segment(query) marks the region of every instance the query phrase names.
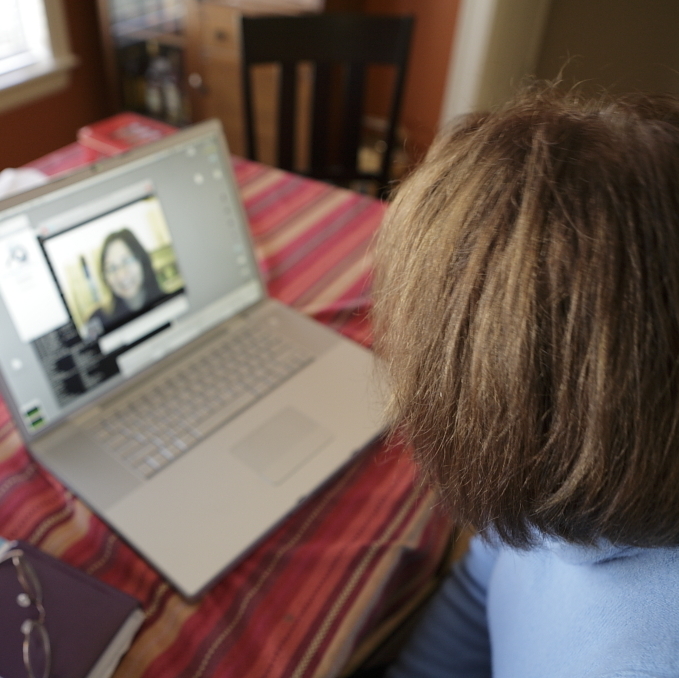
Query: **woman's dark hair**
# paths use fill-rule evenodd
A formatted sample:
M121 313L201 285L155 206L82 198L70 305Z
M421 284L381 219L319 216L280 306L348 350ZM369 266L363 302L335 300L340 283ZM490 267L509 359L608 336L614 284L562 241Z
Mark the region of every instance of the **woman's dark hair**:
M106 237L102 246L100 260L100 269L103 275L105 269L104 265L106 253L108 248L111 243L117 240L122 241L130 250L136 259L141 263L143 272L143 285L146 301L152 300L157 298L163 294L160 288L148 254L136 237L127 227L111 233Z
M403 184L388 214L378 242L374 314L376 345L391 392L390 417L394 429L411 442L426 474L457 518L479 529L490 527L508 544L528 547L540 533L590 545L602 539L618 544L658 546L679 544L679 101L669 97L635 97L590 101L546 87L527 91L498 112L470 115L438 139L422 166Z

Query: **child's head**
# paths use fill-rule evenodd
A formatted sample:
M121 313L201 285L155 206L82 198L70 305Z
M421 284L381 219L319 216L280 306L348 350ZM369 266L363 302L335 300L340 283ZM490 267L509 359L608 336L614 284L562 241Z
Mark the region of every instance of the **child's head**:
M497 113L471 115L438 140L424 163L401 187L380 236L376 276L375 343L392 388L391 419L413 444L426 472L456 516L479 528L492 525L509 544L527 545L535 530L585 544L604 538L620 544L658 545L679 544L679 102L669 98L583 101L547 90L528 92Z

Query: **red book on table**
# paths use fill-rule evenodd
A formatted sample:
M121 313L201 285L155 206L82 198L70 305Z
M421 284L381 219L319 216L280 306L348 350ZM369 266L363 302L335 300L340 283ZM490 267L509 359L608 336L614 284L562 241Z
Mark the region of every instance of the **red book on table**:
M135 113L124 112L84 127L78 130L77 137L79 143L106 155L113 156L137 146L145 144L176 132L176 128L170 125Z

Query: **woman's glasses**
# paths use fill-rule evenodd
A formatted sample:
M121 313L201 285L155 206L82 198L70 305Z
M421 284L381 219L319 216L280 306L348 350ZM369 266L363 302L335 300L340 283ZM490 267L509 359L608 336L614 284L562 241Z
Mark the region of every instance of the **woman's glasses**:
M23 644L23 659L29 678L48 678L50 672L51 658L51 650L49 638L45 625L45 610L43 606L42 589L35 571L26 558L24 552L17 548L12 548L0 556L0 564L11 561L15 568L18 580L24 591L17 596L17 603L21 608L35 607L38 614L37 619L29 617L22 623L21 628L24 637Z
M111 263L106 264L104 267L104 276L112 276L116 274L120 271L126 271L133 266L139 264L139 260L133 256L128 256Z

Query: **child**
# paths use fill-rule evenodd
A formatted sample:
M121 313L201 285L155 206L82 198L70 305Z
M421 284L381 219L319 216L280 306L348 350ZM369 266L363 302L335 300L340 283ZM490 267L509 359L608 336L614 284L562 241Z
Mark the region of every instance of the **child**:
M588 101L547 88L529 91L497 113L470 115L436 143L422 166L402 185L381 233L376 274L375 344L390 385L392 426L410 441L425 472L456 519L479 530L465 559L454 567L389 676L530 678L679 675L679 102L667 96Z

